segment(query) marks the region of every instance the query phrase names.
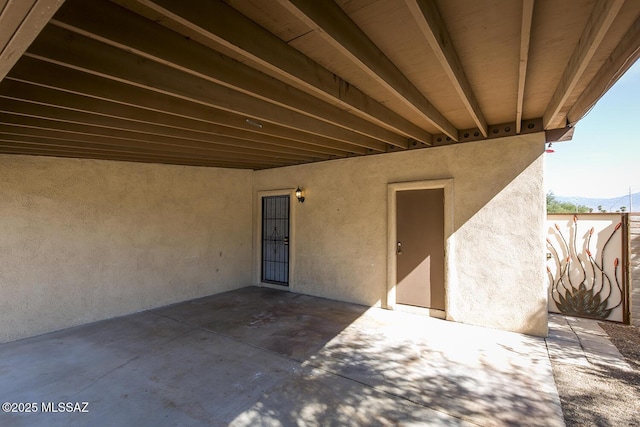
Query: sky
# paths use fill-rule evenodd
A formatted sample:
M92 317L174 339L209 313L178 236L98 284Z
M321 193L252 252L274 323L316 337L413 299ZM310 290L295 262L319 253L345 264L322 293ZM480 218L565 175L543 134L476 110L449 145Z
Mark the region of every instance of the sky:
M627 195L630 189L632 193L640 192L640 60L629 69L597 103L591 111L576 124L572 141L553 143L555 153L546 153L545 186L547 192L552 191L554 195L569 197L612 198Z

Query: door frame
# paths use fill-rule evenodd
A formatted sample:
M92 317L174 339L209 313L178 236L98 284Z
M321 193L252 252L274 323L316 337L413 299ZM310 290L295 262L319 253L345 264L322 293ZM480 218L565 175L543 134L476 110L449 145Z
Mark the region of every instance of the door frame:
M296 240L295 235L295 219L296 205L295 188L290 188L286 189L276 190L257 191L254 206L254 216L253 265L253 283L255 286L266 287L282 290L287 290L291 291L294 289L295 253L295 244ZM289 263L288 286L262 282L262 198L270 196L289 196Z
M396 303L397 260L396 256L397 228L397 200L396 196L398 191L440 189L444 190L444 263L445 317L448 309L448 293L450 277L450 272L453 271L451 251L454 230L453 211L454 181L452 177L443 179L393 183L388 184L388 195L387 266L387 288L383 307L392 310L405 308L412 311L433 311L439 313L432 313L439 318L440 310L418 309L412 310L407 306Z

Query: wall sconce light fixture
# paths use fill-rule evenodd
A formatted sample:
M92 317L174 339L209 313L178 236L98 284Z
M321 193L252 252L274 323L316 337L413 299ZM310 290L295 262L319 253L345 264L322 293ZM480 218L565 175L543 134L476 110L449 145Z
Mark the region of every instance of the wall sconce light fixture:
M305 197L303 197L303 192L300 187L298 187L295 192L295 195L299 203L303 203L305 201Z

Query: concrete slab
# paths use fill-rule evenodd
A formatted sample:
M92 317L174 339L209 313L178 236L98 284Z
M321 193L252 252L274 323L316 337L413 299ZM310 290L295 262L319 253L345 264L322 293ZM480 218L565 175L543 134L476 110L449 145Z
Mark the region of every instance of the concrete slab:
M610 341L606 333L598 324L598 320L550 314L549 319L549 335L547 339L547 344L550 356L555 363L560 363L587 366L594 364L617 367L622 370L630 371L631 367L618 350Z
M0 345L0 400L30 405L38 413L0 413L0 426L104 426L121 425L184 426L443 425L564 425L562 414L544 339L452 323L410 314L376 309L262 288L247 288L163 308ZM89 412L53 412L59 402L77 402Z

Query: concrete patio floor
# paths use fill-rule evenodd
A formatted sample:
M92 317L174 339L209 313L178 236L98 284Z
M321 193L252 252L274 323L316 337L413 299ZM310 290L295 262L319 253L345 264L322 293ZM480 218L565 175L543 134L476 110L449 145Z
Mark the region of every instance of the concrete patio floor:
M4 402L34 403L38 413L0 413L0 426L186 426L441 425L505 425L564 426L562 412L544 339L466 325L410 314L360 306L264 288L249 287L226 293L0 345L0 399ZM81 403L72 409L89 412L41 412L57 408L59 402Z

